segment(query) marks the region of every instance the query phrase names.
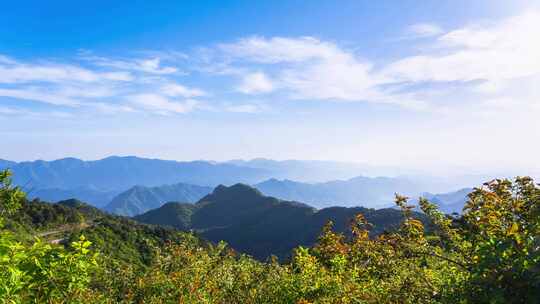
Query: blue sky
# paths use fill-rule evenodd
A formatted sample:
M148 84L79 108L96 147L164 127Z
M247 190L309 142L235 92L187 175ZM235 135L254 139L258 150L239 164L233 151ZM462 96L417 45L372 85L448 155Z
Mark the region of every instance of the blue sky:
M4 5L0 15L0 117L2 144L0 158L15 160L52 159L70 156L92 159L113 155L131 155L182 160L267 157L277 159L330 159L430 169L452 166L487 168L519 168L540 169L537 159L540 154L540 91L537 84L540 79L540 4L529 1L114 1L94 1L83 4L66 1L13 1Z

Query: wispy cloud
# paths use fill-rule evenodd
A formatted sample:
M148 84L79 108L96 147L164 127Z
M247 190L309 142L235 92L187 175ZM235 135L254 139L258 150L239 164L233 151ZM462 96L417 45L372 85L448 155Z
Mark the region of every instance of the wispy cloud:
M351 49L333 41L327 41L314 37L245 37L231 42L198 48L188 54L178 51L146 53L146 57L126 56L115 58L96 56L90 52L83 52L75 60L59 62L44 59L37 61L20 61L0 54L0 96L44 103L57 107L92 108L103 113L140 112L161 114L184 113L199 110L254 113L265 110L253 104L219 105L224 94L265 96L269 94L282 100L312 100L381 103L391 104L415 110L443 113L460 112L464 104L482 112L488 107L501 110L501 104L511 104L510 100L520 100L520 108L525 104L535 111L540 98L537 82L540 77L540 40L535 38L540 27L540 12L530 11L514 17L481 24L471 24L459 28L444 30L435 24L427 23L414 24L404 30L409 37L424 38L421 42L410 41L424 46L418 53L381 64L376 64L362 57L358 50ZM216 88L232 82L233 89L212 95L205 86L210 86L224 80ZM200 87L184 83L205 84Z
M409 100L412 106L417 107L419 102L401 98L392 98L379 87L389 81L376 73L372 64L358 56L353 52L331 42L325 42L313 37L288 38L284 37L265 38L260 36L241 39L234 43L222 44L217 47L229 61L229 66L238 66L242 68L241 72L233 75L240 78L237 91L247 94L259 94L273 92L277 90L284 91L289 99L349 101L365 101L381 103L392 103L408 106Z
M200 103L199 101L191 99L187 99L183 101L178 101L169 99L161 95L155 94L141 94L137 95L131 96L129 98L130 103L136 106L158 114L164 115L168 115L176 113L185 113L193 111Z
M405 31L404 36L403 34L402 39L410 39L423 38L437 36L445 32L440 26L432 23L418 23L409 26Z
M134 78L127 72L116 71L104 72L98 72L83 68L79 66L64 64L55 64L51 63L43 64L25 64L12 60L4 60L0 62L0 83L12 83L47 82L51 83L66 82L73 82L92 83L102 81L130 81Z
M251 73L244 75L241 83L236 90L245 94L251 94L268 93L274 90L274 85L270 79L264 73L260 72L254 72L256 73Z
M236 113L246 113L253 114L260 113L268 111L268 107L266 105L258 103L245 103L239 104L227 103L229 104L225 104L222 108L224 111Z
M136 71L154 74L171 74L179 72L178 68L171 66L161 66L161 58L156 57L145 59L123 60L117 60L109 58L104 57L92 56L83 56L82 58L89 61L98 66L113 68L121 70Z
M27 87L20 89L0 89L0 96L12 98L17 99L35 101L41 102L53 105L64 106L76 107L82 105L78 101L65 96L50 93L41 89L32 87Z
M139 110L161 114L165 111L177 113L184 113L194 109L194 101L189 101L178 107L174 102L165 103L156 102L158 96L165 100L169 98L195 98L208 95L208 93L198 88L192 88L179 84L174 78L168 76L179 72L176 68L169 66L162 66L159 58L153 57L148 59L118 60L101 57L95 57L89 58L86 52L84 63L74 60L70 63L61 63L48 60L41 60L37 62L24 62L0 55L0 97L6 97L23 101L30 101L48 104L52 106L91 109L101 114L116 114L122 112L139 112L135 105L139 105ZM127 100L129 96L139 96L135 104ZM145 103L140 100L141 96L147 96L152 99Z
M540 12L530 11L520 15L486 25L471 25L453 30L438 37L432 44L431 53L408 57L400 59L386 67L383 72L386 78L392 79L396 82L414 84L418 83L429 84L438 84L453 83L448 86L438 85L439 96L460 96L471 103L490 104L487 100L492 100L496 97L499 105L503 100L509 101L518 99L529 105L540 103L540 93L535 85L540 75L540 41L535 38L540 27Z
M163 85L162 85L160 89L161 92L165 95L171 97L181 97L190 98L197 97L206 96L209 94L208 93L200 89L196 88L189 88L185 86L175 83L167 83Z
M216 49L226 59L221 61L230 69L237 69L229 75L238 79L238 91L245 94L286 93L284 98L310 100L357 101L394 104L418 110L442 113L460 112L464 104L485 106L475 108L480 111L496 97L504 97L496 102L519 99L530 105L540 103L540 94L533 84L540 74L540 40L535 39L540 23L540 12L529 11L517 16L482 24L473 24L447 31L434 24L424 23L411 25L406 31L410 37L431 39L422 41L423 49L416 55L400 58L385 65L378 66L363 58L356 52L343 47L336 43L325 41L312 37L253 37L243 38L231 43L217 45Z

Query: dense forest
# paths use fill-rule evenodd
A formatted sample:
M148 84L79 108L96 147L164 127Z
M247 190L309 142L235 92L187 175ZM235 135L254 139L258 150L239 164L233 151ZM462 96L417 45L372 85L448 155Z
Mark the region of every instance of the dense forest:
M0 177L0 298L3 303L537 303L540 298L540 188L531 178L519 177L514 180L494 180L474 189L470 194L461 215L446 215L425 199L418 201L425 218L421 220L414 216L415 206L409 205L406 197L396 196L396 206L401 212L400 222L395 228L375 232L362 208L348 223L348 231L334 230L332 221L327 222L312 245L295 247L284 262L272 256L262 261L233 249L223 242L208 242L196 231L182 231L175 228L140 223L131 219L107 214L76 200L65 201L55 204L27 200L19 188L12 186L9 171L1 171ZM190 225L205 213L187 208L180 215ZM213 197L207 197L202 204L210 205ZM216 204L214 208L224 208Z

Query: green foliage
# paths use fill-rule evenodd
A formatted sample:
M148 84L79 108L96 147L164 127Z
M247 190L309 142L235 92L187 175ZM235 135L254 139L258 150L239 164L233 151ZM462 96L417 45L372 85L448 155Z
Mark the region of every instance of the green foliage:
M397 196L395 201L405 217L397 230L370 237L370 226L363 215L358 214L350 224L350 234L335 232L330 222L325 227L313 248L298 247L289 263L281 264L274 261L261 263L244 256L234 256L222 245L205 250L190 244L171 244L150 267L147 272L132 276L134 283L128 288L130 297L118 297L121 293L114 293L114 297L119 298L128 303L160 303L164 302L199 303L536 303L540 297L539 260L539 189L529 178L518 178L514 183L504 180L497 180L473 191L461 217L457 218L445 215L425 199L420 200L420 207L430 220L430 229L426 230L423 223L413 217L413 206L409 206L405 197Z
M145 225L126 218L114 216L105 216L94 222L93 225L82 230L75 230L69 235L69 240L73 241L78 239L82 235L92 242L92 249L100 252L102 256L106 257L104 262L108 263L112 261L117 264L128 264L135 269L148 266L156 257L157 251L168 243L181 243L188 234L173 229L157 226Z
M471 193L469 201L464 208L465 212L463 218L463 236L467 245L464 251L471 274L470 283L470 296L485 300L490 299L495 303L506 303L513 299L524 297L540 299L540 190L529 177L518 177L513 184L507 180L496 180L485 184L485 187L476 189Z
M435 205L424 199L418 202L428 221L419 221L403 196L396 196L396 203L402 214L401 225L380 234L364 214L358 214L349 222L349 232L335 231L335 224L329 221L312 247L295 247L289 261L281 264L274 256L264 263L243 254L238 254L224 243L208 244L192 233L185 233L169 228L140 224L128 219L97 213L90 216L83 204L63 204L83 218L83 223L91 217L92 223L69 232L71 243L65 247L37 240L29 244L16 240L17 236L4 228L0 240L0 298L3 303L178 303L463 303L537 303L540 297L540 189L530 178L518 178L514 181L496 180L474 190L470 195L461 217L453 217L441 213ZM33 205L22 218L35 218L29 214L55 213L37 222L22 219L21 224L48 227L55 223L63 223L70 211ZM2 188L3 194L19 195L7 180ZM10 201L9 205L18 207L20 202Z
M64 249L64 247L43 242L38 237L31 245L19 241L14 233L6 229L1 229L0 234L0 303L80 303L84 300L83 295L87 289L90 282L90 275L96 265L95 261L96 255L90 253L88 247L92 244L83 237L76 241L72 242L69 250ZM2 212L2 220L7 216L14 215L22 205L24 194L17 188L12 188L9 172L5 171L0 174L0 204Z
M18 188L12 186L11 177L10 179L11 174L9 170L0 171L0 226L3 225L3 220L4 222L6 216L13 214L21 205L21 201L25 196L24 192L23 192Z

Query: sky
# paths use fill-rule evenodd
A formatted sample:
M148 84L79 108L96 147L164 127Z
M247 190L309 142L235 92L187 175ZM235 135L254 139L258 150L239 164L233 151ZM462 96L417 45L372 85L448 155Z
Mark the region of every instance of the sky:
M0 158L18 161L70 157L97 159L112 155L126 155L181 160L219 160L262 157L276 159L314 159L349 161L379 165L396 165L422 169L446 168L507 169L540 171L540 23L540 3L535 1L463 0L441 1L223 1L90 1L83 3L68 1L9 1L0 12Z

